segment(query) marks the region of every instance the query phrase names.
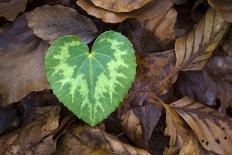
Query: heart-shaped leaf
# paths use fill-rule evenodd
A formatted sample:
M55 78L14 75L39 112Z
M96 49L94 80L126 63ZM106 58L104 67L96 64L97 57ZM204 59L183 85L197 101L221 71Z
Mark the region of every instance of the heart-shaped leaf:
M133 47L129 40L124 36L119 33L112 31L108 31L99 36L93 45L91 53L89 51L88 46L76 36L65 36L56 40L48 50L45 60L45 66L47 78L54 93L65 106L81 119L93 126L99 123L115 110L128 92L135 77L136 69L136 61Z

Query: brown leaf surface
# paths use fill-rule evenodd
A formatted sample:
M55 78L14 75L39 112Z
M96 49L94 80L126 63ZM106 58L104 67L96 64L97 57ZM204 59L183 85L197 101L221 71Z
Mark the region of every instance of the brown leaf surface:
M0 17L4 17L9 20L12 21L17 17L18 13L19 13L25 10L27 2L27 0L1 0L0 5Z
M209 4L214 8L216 9L222 14L223 18L229 22L232 22L232 1L230 0L208 0Z
M171 105L177 112L188 124L196 135L199 141L206 150L212 151L218 154L227 154L229 155L232 151L232 119L225 115L216 111L216 110L210 108L204 105L194 101L190 98L189 97L185 97L171 104Z
M102 20L107 23L118 23L123 21L128 18L138 18L147 19L154 18L159 16L164 12L165 12L172 7L173 3L172 4L171 0L156 0L141 8L133 11L124 13L120 12L112 12L95 6L94 4L87 0L77 0L76 3L79 6L83 9L90 15L94 16L101 19ZM155 14L152 12L156 12Z
M50 89L46 79L44 69L44 55L48 47L48 45L36 37L33 33L27 26L26 19L22 16L16 20L9 28L1 33L0 38L0 83L0 93L3 99L3 105L6 105L10 103L16 102L24 97L32 91L39 91L45 89Z
M49 5L44 5L46 6L39 7L30 12L26 14L26 18L28 22L29 27L34 31L35 35L36 35L51 44L54 40L61 36L66 35L77 35L81 37L81 39L87 43L90 43L96 36L98 31L96 27L92 21L88 18L79 14L77 11L71 8L58 5L51 6Z
M175 36L174 26L175 26L177 15L177 13L175 9L170 9L165 12L163 12L160 16L150 19L145 20L141 19L138 19L139 22L142 26L143 27L153 33L153 34L159 41L162 46L163 47L167 46L171 43L174 42ZM157 13L155 11L157 10L154 10L153 14Z
M114 154L136 155L138 154L141 155L150 155L150 153L146 151L121 142L117 139L98 128L92 128L85 125L86 126L73 126L66 134L61 137L61 139L58 144L57 149L57 154L82 154L82 155L109 154L109 155Z
M192 131L186 123L172 107L166 104L163 105L166 111L166 125L165 134L170 136L170 148L166 148L164 152L165 155L170 155L179 153L181 155L189 154L194 155L205 155L205 150L201 147L197 141L197 140Z
M201 70L205 65L224 35L227 29L228 25L220 16L220 14L215 10L211 8L209 8L206 14L200 22L196 25L194 29L190 34L185 37L180 38L176 40L175 47L176 57L177 61L176 62L176 66L177 70Z
M220 56L216 56L211 59L206 66L202 71L189 71L180 73L176 83L175 82L175 87L182 95L191 97L200 102L211 106L217 105L219 101L221 104L219 110L223 112L225 112L232 102L232 98L231 94L232 90L232 57L231 57L227 55L222 55Z
M122 122L121 122L123 130L124 130L127 135L133 143L134 144L139 147L147 148L148 147L148 143L155 128L161 116L162 112L162 107L158 104L146 104L138 107L134 107L132 108L122 115L121 114L121 118Z
M37 115L34 120L33 120L27 124L23 127L13 131L0 137L0 144L1 148L0 150L0 154L50 154L54 152L56 143L53 140L53 136L51 133L58 127L59 123L59 111L60 113L59 107L55 106L51 107L37 108L36 113Z
M146 4L152 1L153 0L90 0L95 6L114 12L129 12L133 10L138 9L142 7Z

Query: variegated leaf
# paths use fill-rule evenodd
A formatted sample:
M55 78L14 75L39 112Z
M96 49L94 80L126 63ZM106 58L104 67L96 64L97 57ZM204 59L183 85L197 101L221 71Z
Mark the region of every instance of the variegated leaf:
M135 76L136 70L136 63L134 51L132 45L128 39L119 33L111 31L108 31L99 36L95 42L90 53L87 45L76 36L67 36L57 39L48 50L45 60L45 66L47 78L54 93L65 106L81 119L93 126L99 123L117 108L130 88Z
M176 66L177 70L200 70L203 68L210 57L223 37L227 29L228 25L223 19L217 11L211 8L209 8L206 14L200 22L195 26L193 31L191 33L184 37L177 39L175 44L176 60Z

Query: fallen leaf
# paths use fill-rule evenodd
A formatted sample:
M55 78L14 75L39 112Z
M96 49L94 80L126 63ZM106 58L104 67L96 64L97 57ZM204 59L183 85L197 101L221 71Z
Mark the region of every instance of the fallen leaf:
M153 0L109 0L111 1L107 0L90 0L95 6L114 12L129 12L133 10L138 9L142 7L146 4L152 1Z
M124 13L120 12L114 12L103 9L99 7L97 7L91 2L87 0L77 0L76 3L79 6L83 9L90 15L94 16L101 19L102 20L107 23L118 23L123 21L128 18L137 18L148 19L157 17L161 14L167 10L172 7L173 4L172 4L171 0L157 0L152 2L152 3L141 8L133 11ZM155 14L152 12L156 12Z
M209 4L214 8L216 9L222 14L223 18L229 22L232 22L232 4L230 0L208 0Z
M205 149L214 152L218 154L230 154L232 150L232 119L227 116L224 114L220 113L215 110L204 105L194 101L190 98L189 97L185 97L171 104L172 108L174 108L177 113L182 117L191 128L196 136L197 136L198 140Z
M81 37L81 39L87 43L90 43L97 35L98 30L97 29L93 22L88 18L79 14L77 11L71 8L62 6L60 5L54 5L52 6L48 5L44 5L46 6L39 7L35 9L30 12L26 13L26 17L29 27L34 31L35 35L36 35L51 44L53 41L62 36L67 35L77 35Z
M216 56L211 59L207 64L205 68L201 71L189 71L180 73L176 83L175 82L175 87L177 91L181 93L182 95L191 97L200 102L211 106L214 106L218 104L218 100L221 104L219 110L219 111L224 112L225 112L232 102L232 98L231 94L232 90L232 70L231 65L232 59L230 56L226 55L221 55L223 56Z
M150 19L145 20L141 19L138 19L139 22L145 29L150 31L159 41L163 48L169 45L174 42L175 36L174 26L175 26L177 16L177 12L173 9L170 9L165 12L163 12L160 16ZM156 12L155 11L154 9L154 15Z
M58 127L59 123L59 107L55 106L51 107L37 108L37 115L35 119L23 127L13 131L0 137L0 145L1 147L0 154L50 154L55 151L55 147L56 143L52 140L53 135L51 133Z
M232 26L227 33L225 37L225 39L222 46L223 50L230 56L232 56Z
M164 104L163 105L164 109L165 107L166 113L166 124L165 135L171 136L170 137L170 148L166 148L164 152L165 155L170 155L179 153L181 155L187 154L191 153L191 155L204 155L205 151L199 144L196 139L196 138L193 133L189 126L186 123L179 115L170 105Z
M0 2L0 17L4 17L9 20L12 21L16 18L19 13L25 10L27 2L27 0L4 0Z
M82 126L78 126L74 125L68 132L63 135L58 143L57 149L57 153L60 154L81 154L85 155L102 154L110 154L108 155L115 154L135 155L139 154L140 155L150 155L150 153L142 149L136 148L130 145L121 142L114 137L108 134L102 130L98 128L94 128L86 126L86 125Z
M0 35L0 80L0 93L3 99L3 106L18 101L24 97L32 91L39 91L45 89L50 89L46 79L44 69L44 56L48 46L47 44L43 42L35 36L34 36L32 31L28 27L25 18L21 16L5 31Z
M220 16L220 14L215 10L211 8L209 8L205 16L199 22L195 27L194 30L185 37L180 38L176 40L175 46L176 58L176 69L179 70L185 71L186 70L201 70L205 65L224 35L227 29L228 25Z
M148 147L148 143L155 128L161 116L162 112L162 108L160 105L156 104L146 104L141 106L132 108L122 115L121 116L121 121L122 127L125 132L130 139L136 146L146 148Z

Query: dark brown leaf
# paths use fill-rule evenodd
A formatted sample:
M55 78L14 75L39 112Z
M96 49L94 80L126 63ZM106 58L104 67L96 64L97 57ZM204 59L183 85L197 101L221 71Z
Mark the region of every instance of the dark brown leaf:
M93 128L86 126L81 126L79 127L75 125L63 136L62 136L57 148L57 154L72 154L93 155L97 154L101 155L114 154L136 155L138 154L141 155L150 155L150 153L146 151L129 145L121 142L117 139L98 128Z
M44 69L44 56L47 49L48 45L35 36L31 30L27 26L26 19L22 16L16 20L9 28L1 33L0 38L0 63L0 93L3 99L3 106L11 103L16 102L24 97L32 91L39 91L45 89L50 89L46 79Z
M25 10L27 2L27 0L1 0L0 5L0 17L4 17L9 20L12 21L17 17L18 13L19 13Z
M82 40L83 40L87 43L90 43L97 35L98 30L97 29L93 22L88 18L79 14L77 11L71 8L58 5L51 6L49 5L44 5L46 6L39 7L28 13L26 13L26 18L28 22L29 27L34 31L35 35L36 35L51 44L54 40L61 36L66 35L76 35L80 36Z
M23 127L4 135L0 137L0 144L1 148L0 150L0 154L50 154L55 151L55 144L56 144L53 140L53 136L51 133L58 127L59 123L59 107L55 106L51 107L41 108L37 108L37 115L35 119Z

